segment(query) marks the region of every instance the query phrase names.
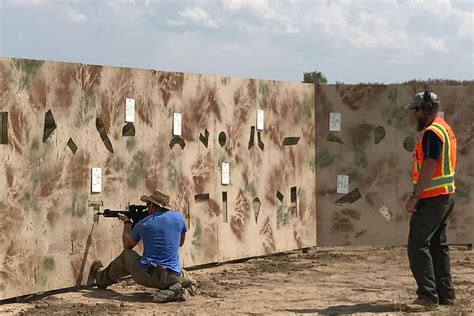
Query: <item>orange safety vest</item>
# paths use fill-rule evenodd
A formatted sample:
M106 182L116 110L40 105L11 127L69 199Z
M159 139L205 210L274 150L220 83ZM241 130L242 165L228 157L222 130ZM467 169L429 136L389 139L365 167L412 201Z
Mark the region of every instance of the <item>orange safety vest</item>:
M435 133L442 142L442 150L433 176L431 181L418 198L425 198L454 193L455 189L454 177L455 171L457 146L456 139L451 127L446 122L443 118L437 117L434 122L423 130L420 134L419 140L415 147L412 169L412 180L414 186L418 181L420 172L424 157L422 142L424 132L429 130Z

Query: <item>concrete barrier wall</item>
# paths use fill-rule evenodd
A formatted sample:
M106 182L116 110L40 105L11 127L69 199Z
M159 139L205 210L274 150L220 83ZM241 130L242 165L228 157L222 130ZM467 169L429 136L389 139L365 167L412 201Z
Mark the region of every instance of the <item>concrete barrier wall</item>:
M124 209L128 203L140 204L139 197L159 188L171 194L171 204L184 215L189 229L186 243L181 252L182 264L189 266L248 257L316 245L315 153L314 86L308 84L292 83L65 63L2 58L0 62L0 104L1 120L0 159L2 166L0 181L0 262L0 299L35 292L84 284L92 260L97 259L107 262L120 253L122 225L115 219L100 218L98 224L93 221L94 210L88 206L89 201L102 201L107 208ZM91 193L91 168L101 167L102 184L100 193ZM126 97L135 99L135 120L133 127L124 121ZM182 137L173 137L173 113L182 113ZM230 184L221 184L221 168L223 161L230 164ZM255 131L258 109L264 110L264 131Z

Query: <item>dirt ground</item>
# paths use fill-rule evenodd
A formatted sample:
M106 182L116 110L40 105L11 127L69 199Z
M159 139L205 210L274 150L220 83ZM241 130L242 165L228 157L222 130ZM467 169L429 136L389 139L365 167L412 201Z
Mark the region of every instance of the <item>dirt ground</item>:
M200 284L200 294L188 301L163 304L151 303L152 290L137 285L131 280L126 280L105 290L92 289L55 295L27 303L0 305L0 314L46 315L57 314L111 314L142 315L165 314L220 314L224 315L237 313L254 314L308 314L312 313L321 315L359 313L370 314L400 314L404 304L415 298L415 283L410 273L404 247L334 247L328 248L318 247L310 249L307 253L299 251L259 258L237 263L230 263L191 272ZM435 314L456 315L474 315L474 252L464 247L452 247L451 252L453 276L458 298L457 305L449 308L444 307Z

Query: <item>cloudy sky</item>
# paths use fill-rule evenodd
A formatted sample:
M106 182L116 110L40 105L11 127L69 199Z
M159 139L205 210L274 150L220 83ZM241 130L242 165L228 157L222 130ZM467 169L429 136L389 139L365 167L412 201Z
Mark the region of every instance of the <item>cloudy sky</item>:
M326 75L330 83L338 81L347 83L370 82L396 82L412 79L445 78L463 80L474 80L474 0L203 0L0 0L0 55L18 57L189 72L290 81L301 81L303 72L317 70Z

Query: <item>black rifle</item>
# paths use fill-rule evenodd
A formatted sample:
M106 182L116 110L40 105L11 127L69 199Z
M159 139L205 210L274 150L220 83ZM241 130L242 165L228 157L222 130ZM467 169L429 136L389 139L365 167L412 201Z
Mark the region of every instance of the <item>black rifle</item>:
M148 216L147 206L145 205L128 205L128 210L122 211L113 210L109 209L104 209L103 212L97 212L97 215L101 215L105 217L118 217L119 212L120 213L126 215L128 218L132 220L132 227L133 227L141 220L147 216Z

